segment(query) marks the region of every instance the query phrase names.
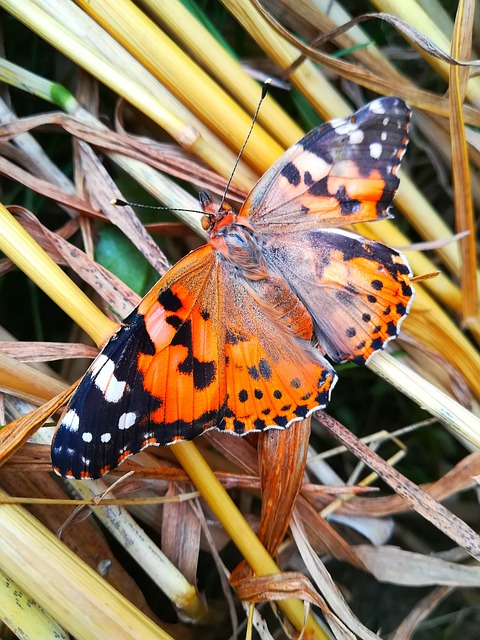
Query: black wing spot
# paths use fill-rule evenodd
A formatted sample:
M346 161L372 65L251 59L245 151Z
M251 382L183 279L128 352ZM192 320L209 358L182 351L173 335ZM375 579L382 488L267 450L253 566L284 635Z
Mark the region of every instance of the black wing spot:
M268 381L271 379L272 375L272 369L270 365L266 359L265 358L261 358L258 364L259 371L262 377Z
M290 381L290 385L294 388L296 389L300 388L301 384L301 380L300 382L299 378L295 378Z
M179 328L183 321L180 317L175 315L170 315L172 316L168 316L165 318L165 322L174 328L177 329Z
M179 297L169 288L159 294L158 301L164 308L167 311L175 312L180 310L183 306L183 305Z
M346 336L350 338L354 337L356 334L356 330L354 327L350 327L346 329Z
M252 379L257 380L261 379L260 378L260 374L257 367L254 364L253 366L247 368L248 373Z
M371 319L371 318L370 314L366 313L365 312L362 316L362 320L365 322L369 322Z
M387 325L387 329L386 331L389 336L393 336L397 335L397 329L395 324L393 323L395 322L389 322Z
M263 393L260 389L255 389L254 391L254 395L256 399L262 399L264 394Z
M377 300L376 296L369 294L368 296L367 294L367 299L370 303L374 304L378 301Z
M372 288L378 291L382 289L383 288L383 284L380 280L376 279L371 282L371 284Z
M300 184L301 180L301 176L299 171L293 162L289 162L282 168L281 175L285 177L291 185L296 186Z
M248 399L248 392L244 389L238 393L238 397L239 401L243 403L247 401Z
M274 398L279 399L281 399L283 394L282 393L280 390L276 389L273 393Z
M402 303L397 303L396 308L397 313L401 316L405 315L407 311L405 305Z
M384 342L385 341L381 338L379 337L372 340L371 344L371 348L375 350L379 350L382 349Z

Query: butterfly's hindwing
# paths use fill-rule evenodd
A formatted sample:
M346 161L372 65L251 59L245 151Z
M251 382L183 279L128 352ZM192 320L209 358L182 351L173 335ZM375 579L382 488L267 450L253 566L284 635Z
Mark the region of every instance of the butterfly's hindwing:
M414 295L409 278L411 272L406 260L402 254L382 244L343 230L327 229L271 237L266 250L270 264L288 281L293 290L303 302L312 318L319 343L333 361L340 362L350 360L363 365L372 354L384 348L387 343L398 334L402 321L408 314Z

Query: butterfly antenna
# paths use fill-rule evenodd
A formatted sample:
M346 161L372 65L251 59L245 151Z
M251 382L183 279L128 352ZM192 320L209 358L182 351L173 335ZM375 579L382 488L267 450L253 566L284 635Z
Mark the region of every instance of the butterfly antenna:
M267 95L269 88L272 83L272 78L267 78L262 85L262 91L261 96L253 116L252 121L244 142L238 154L229 178L222 197L218 209L221 210L224 203L234 175L239 163L241 157L252 132L254 125L255 125L260 108L263 101Z
M176 208L164 206L157 206L127 201L121 199L115 198L110 200L110 204L112 205L121 207L132 206L154 210L159 210L176 211L194 213L204 213L194 209L190 209Z

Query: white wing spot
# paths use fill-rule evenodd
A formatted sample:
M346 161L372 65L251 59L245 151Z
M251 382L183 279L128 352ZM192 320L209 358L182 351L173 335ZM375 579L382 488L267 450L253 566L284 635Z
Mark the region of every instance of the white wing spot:
M382 122L383 126L387 126L390 120L390 118L389 117L385 117Z
M384 141L387 139L387 132L385 131L384 130L381 134L381 140Z
M334 126L332 125L335 131L338 135L351 134L358 131L358 125L354 122L348 121L340 121L340 125Z
M61 425L66 428L70 431L74 432L78 431L79 427L80 420L77 412L73 409L69 409L61 421Z
M109 442L111 439L111 433L107 432L107 433L102 434L100 438L101 442L105 444Z
M136 413L132 412L127 412L129 413L125 413L120 416L118 424L118 428L122 430L130 428L135 422L136 420Z
M382 153L382 146L380 143L376 142L371 144L370 145L370 156L375 159L381 158L380 157Z
M92 441L93 437L91 432L84 432L82 435L82 440L87 443L89 443Z
M380 100L376 100L370 103L369 108L370 111L376 114L381 115L385 114L385 108L381 99Z
M358 128L350 134L349 139L349 143L353 145L362 143L364 139L364 132L360 129Z
M93 363L90 373L96 386L103 394L106 401L114 403L118 402L122 397L125 391L127 384L125 381L120 381L115 377L114 372L115 367L114 362L102 353Z

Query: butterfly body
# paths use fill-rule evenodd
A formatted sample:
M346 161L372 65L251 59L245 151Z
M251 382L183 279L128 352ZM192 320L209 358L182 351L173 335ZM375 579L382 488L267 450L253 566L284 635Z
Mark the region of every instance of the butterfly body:
M349 360L362 364L396 336L413 298L408 264L399 252L336 227L385 217L398 184L397 170L406 145L406 130L410 112L398 98L380 98L346 120L332 121L314 130L285 153L258 182L237 214L227 204L215 205L206 193L199 194L209 243L187 255L158 282L103 349L82 380L63 417L51 450L56 473L76 477L99 477L122 462L128 456L152 444L163 445L191 439L213 427L237 435L273 428L282 429L326 406L337 377L324 355L337 362Z

